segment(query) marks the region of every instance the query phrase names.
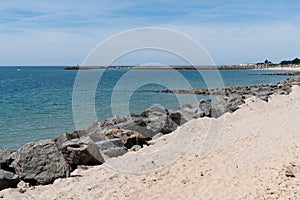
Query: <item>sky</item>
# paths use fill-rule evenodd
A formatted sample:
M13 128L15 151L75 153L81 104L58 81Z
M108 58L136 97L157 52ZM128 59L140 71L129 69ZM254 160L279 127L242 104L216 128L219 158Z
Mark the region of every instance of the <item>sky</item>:
M223 65L262 62L266 59L276 62L286 59L292 59L300 56L300 2L296 0L254 0L250 1L234 0L147 0L50 0L2 0L0 4L0 66L39 66L43 65L50 66L55 65L64 66L81 64L92 49L107 38L124 31L136 28L149 27L158 27L172 29L184 33L202 45L217 65ZM146 56L133 56L114 62L118 64L142 64L147 62ZM157 60L162 64L180 64L178 60L170 56L163 55L165 57Z

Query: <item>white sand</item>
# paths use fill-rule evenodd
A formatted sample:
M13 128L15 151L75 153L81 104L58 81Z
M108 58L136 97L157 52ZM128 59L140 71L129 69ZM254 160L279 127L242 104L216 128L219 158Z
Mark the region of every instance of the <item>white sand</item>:
M300 67L282 67L284 68L278 67L269 67L271 68L263 69L264 70L280 70L295 71L300 71Z
M267 103L255 98L250 99L241 109L232 114L227 114L217 120L205 118L190 121L173 133L156 140L154 145L147 147L136 153L129 153L122 157L116 159L112 159L104 165L93 167L87 170L75 170L76 177L58 180L52 185L29 188L23 194L16 189L8 189L0 192L0 196L4 194L4 199L109 199L264 199L272 199L276 198L285 199L295 199L300 198L300 100L300 88L296 87L289 96L275 96ZM200 153L203 148L203 142L208 129L213 127L214 123L223 125L219 139L216 135L213 139L218 138L217 146L203 159ZM141 159L144 163L144 169L149 171L136 174L117 171L111 168L119 165L119 170L128 171L137 171L142 170L137 162ZM192 137L195 133L195 137L187 152L185 147L189 147L190 141L185 138L181 144L177 139L182 133ZM169 162L173 155L180 156L175 162ZM296 177L286 177L287 173L293 173ZM156 167L162 167L160 170L150 172ZM164 147L167 143L171 143L175 140L171 146ZM156 156L148 152L159 152ZM211 133L215 133L216 129L212 129ZM163 168L159 162L163 162ZM135 157L136 161L131 160Z

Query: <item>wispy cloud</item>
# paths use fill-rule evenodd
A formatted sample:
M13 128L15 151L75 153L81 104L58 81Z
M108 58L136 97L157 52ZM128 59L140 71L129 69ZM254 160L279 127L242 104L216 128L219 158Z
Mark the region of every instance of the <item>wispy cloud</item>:
M14 1L0 1L0 37L1 65L38 64L36 65L69 64L80 63L86 54L99 42L111 35L127 29L146 26L157 26L176 29L194 37L197 41L205 46L219 64L253 61L267 57L274 60L287 56L296 56L294 52L300 52L300 43L298 38L300 25L299 16L300 2L296 0L280 1L262 0L245 1L231 0L226 1L212 0L191 0L187 1L173 0L141 0L137 1L129 0L118 1L100 0L51 0L14 0Z

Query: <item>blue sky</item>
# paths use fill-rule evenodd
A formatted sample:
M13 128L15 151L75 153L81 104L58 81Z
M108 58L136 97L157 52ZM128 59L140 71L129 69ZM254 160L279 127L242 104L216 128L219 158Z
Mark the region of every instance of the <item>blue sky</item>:
M10 0L0 1L0 65L74 65L82 62L87 55L98 43L115 34L130 29L151 26L174 29L190 36L205 48L217 64L233 64L262 61L268 59L276 62L285 59L300 57L300 11L300 4L298 0L254 0L250 1L234 0L221 1L213 0L191 0L187 1L179 0L131 0L113 1L101 0ZM148 61L136 60L132 57L126 61L134 64ZM165 64L174 64L175 60L164 59Z

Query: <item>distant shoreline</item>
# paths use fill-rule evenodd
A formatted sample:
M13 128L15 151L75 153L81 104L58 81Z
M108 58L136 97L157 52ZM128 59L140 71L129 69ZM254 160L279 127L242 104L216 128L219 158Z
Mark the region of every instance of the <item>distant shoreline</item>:
M83 70L104 69L123 69L144 70L253 70L257 69L268 70L300 70L300 68L296 67L282 66L276 66L264 67L252 65L243 66L237 65L232 65L212 66L191 66L177 65L179 66L174 65L172 66L106 66L73 66L65 67L64 70Z

